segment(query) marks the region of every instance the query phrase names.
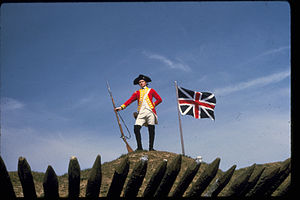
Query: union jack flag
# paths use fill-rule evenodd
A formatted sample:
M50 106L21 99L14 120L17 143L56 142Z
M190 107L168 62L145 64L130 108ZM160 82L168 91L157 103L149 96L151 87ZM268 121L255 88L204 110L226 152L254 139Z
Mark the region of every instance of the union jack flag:
M202 118L209 118L213 120L215 119L214 114L214 110L216 102L216 98L215 98L214 94L206 92L198 92L189 90L178 86L178 101L179 109L182 115L190 115L197 119Z

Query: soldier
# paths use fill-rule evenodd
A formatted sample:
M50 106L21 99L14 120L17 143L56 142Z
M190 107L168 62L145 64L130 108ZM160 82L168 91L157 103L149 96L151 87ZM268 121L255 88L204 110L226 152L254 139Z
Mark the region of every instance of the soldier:
M151 78L141 74L134 80L133 84L136 85L138 84L142 89L135 91L129 99L123 104L119 107L115 108L116 112L125 109L129 105L136 100L138 101L138 109L137 107L138 112L136 117L136 121L134 127L134 132L136 137L137 145L137 150L143 150L142 146L140 130L142 126L148 127L149 135L149 151L153 151L154 140L155 134L155 126L158 122L155 108L158 104L162 102L161 98L155 90L147 87L149 82L151 82ZM156 100L154 103L152 100L154 97Z

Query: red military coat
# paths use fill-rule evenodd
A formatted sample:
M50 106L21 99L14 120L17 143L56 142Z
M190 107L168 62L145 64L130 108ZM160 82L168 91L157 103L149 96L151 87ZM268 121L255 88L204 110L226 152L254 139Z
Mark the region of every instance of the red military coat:
M141 89L134 92L130 98L123 104L121 106L122 109L124 109L129 105L136 100L138 100L138 112L140 109L144 98L144 94L145 96L147 92L149 93L145 99L147 102L149 106L155 115L156 115L156 112L155 108L158 104L162 102L162 100L161 98L155 90L147 87L144 88L146 89ZM153 98L157 99L155 100L157 101L153 102ZM148 90L149 90L151 91L148 92Z

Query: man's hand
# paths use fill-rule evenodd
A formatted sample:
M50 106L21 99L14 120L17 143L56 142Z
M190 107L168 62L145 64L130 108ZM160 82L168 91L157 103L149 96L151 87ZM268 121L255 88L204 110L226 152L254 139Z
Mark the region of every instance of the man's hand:
M119 111L123 109L121 107L117 107L116 106L115 111Z

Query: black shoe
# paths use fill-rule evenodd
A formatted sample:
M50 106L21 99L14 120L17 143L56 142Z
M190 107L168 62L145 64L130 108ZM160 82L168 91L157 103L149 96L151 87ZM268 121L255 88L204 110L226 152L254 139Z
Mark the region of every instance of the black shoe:
M142 148L138 148L134 151L136 152L140 152L144 150Z
M150 147L149 151L157 151L155 149L151 148Z

